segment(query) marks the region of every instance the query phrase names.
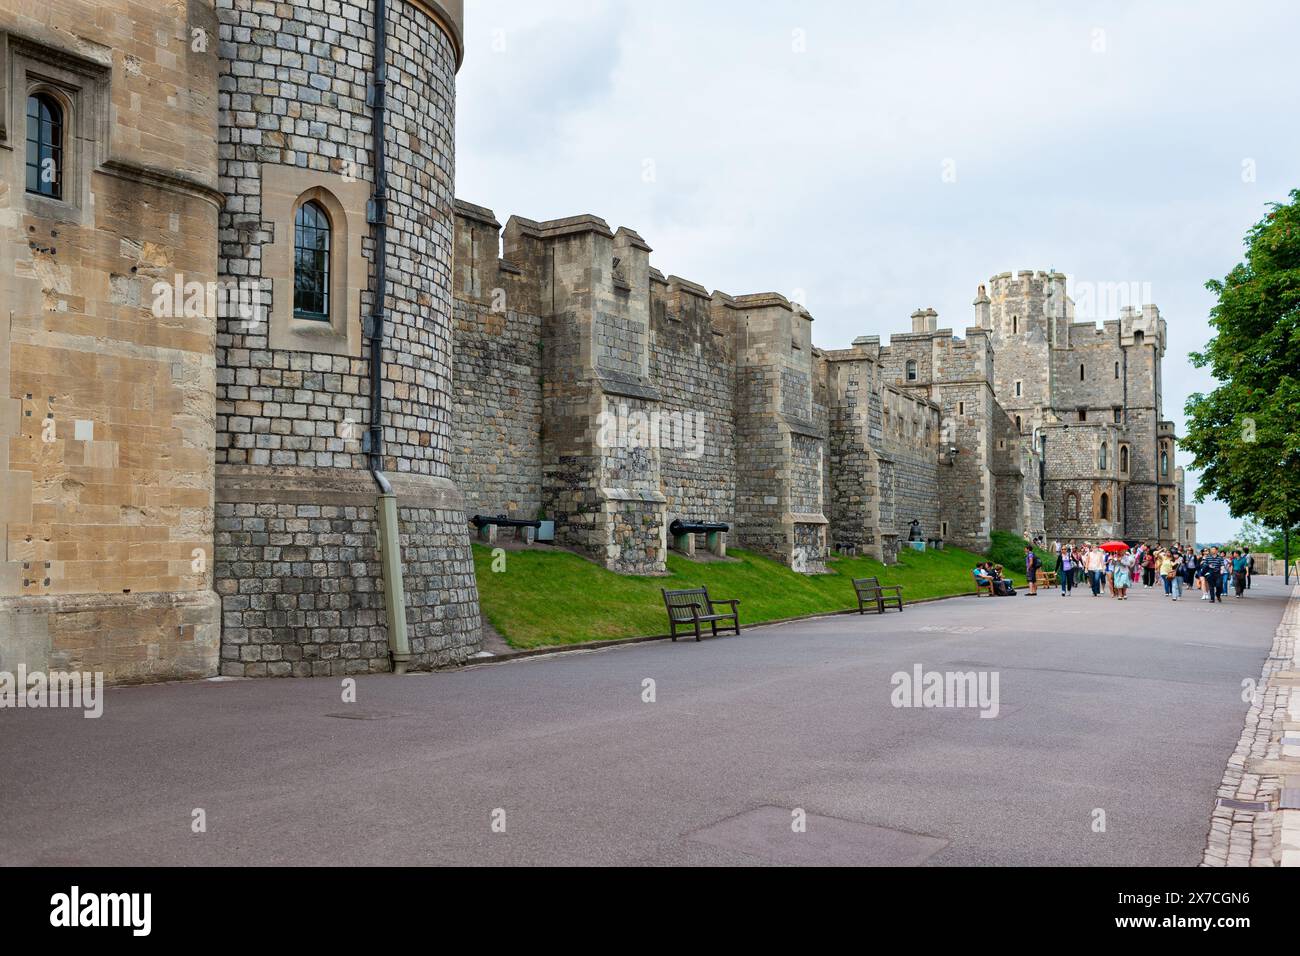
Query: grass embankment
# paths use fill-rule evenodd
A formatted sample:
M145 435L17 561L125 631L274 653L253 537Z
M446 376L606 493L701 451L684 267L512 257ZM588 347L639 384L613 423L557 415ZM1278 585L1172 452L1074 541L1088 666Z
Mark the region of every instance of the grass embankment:
M986 558L996 564L1003 565L1008 576L1018 581L1024 578L1025 558L1025 547L1029 545L1028 541L1013 533L996 531L991 534L991 548ZM1039 557L1046 568L1048 563L1046 556L1040 552Z
M905 601L972 592L971 570L983 557L956 548L920 553L904 549L897 565L887 566L868 558L831 557L829 575L802 575L770 559L738 549L729 549L730 562L694 562L670 551L667 576L645 577L614 574L569 552L538 549L507 551L505 572L493 573L491 550L475 544L474 553L481 606L490 623L513 646L520 649L666 633L668 624L660 590L706 586L714 598L738 598L742 625L857 607L851 578L877 576L883 584L902 584ZM1012 547L1019 539L1008 535L1003 548ZM1002 562L1014 570L1015 561Z

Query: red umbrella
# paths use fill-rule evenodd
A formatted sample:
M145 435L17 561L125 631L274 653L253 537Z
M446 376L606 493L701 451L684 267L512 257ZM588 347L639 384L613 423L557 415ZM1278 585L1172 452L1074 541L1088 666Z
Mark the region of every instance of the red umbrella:
M1104 542L1099 547L1103 550L1115 553L1123 552L1129 550L1129 546L1123 542L1117 541Z

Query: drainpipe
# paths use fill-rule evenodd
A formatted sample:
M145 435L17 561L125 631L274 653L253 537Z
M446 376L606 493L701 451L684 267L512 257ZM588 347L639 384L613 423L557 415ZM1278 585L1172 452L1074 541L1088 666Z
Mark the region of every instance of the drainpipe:
M411 656L405 616L405 604L396 495L383 472L383 347L385 338L386 268L386 157L385 153L386 119L386 0L374 0L374 72L370 95L374 160L374 181L369 219L375 230L375 287L372 304L370 339L370 414L369 447L370 471L379 489L376 510L391 660L394 674L407 673Z

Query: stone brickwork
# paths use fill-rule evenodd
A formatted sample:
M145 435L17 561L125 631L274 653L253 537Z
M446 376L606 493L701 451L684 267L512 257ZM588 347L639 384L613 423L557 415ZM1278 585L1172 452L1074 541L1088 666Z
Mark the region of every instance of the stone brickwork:
M651 377L661 391L660 464L668 522L677 519L735 524L736 455L735 434L735 380L734 344L731 329L715 324L712 297L702 286L674 276L664 279L651 270Z
M218 588L222 595L222 672L239 676L329 676L388 671L390 664L376 535L374 483L366 472L336 470L326 480L312 469L282 470L273 475L249 469L224 475L223 500L217 506ZM422 477L394 474L393 485L398 497L412 667L443 666L465 660L465 646L455 640L458 612L476 601L472 562L464 552L463 513L453 486L431 489ZM450 566L446 554L464 555Z
M1059 273L1023 272L999 274L980 287L975 302L977 324L990 332L995 358L993 380L997 401L1031 443L1031 454L1046 459L1042 514L1048 540L1086 540L1098 535L1163 544L1194 543L1194 514L1184 504L1184 488L1176 476L1174 424L1163 420L1161 370L1167 327L1156 306L1124 307L1117 318L1098 324L1074 321L1074 304L1065 292L1065 277ZM1108 447L1107 469L1100 469L1099 459L1102 427Z
M0 4L0 293L6 314L0 324L0 669L96 671L112 683L213 676L216 672L220 622L212 581L214 404L214 318L205 305L173 311L174 297L154 291L179 273L206 288L217 278L217 84L216 19L211 2L142 4L125 0ZM25 174L28 96L39 94L56 103L64 118L59 195L29 192ZM195 48L194 34L214 39Z
M375 521L376 485L369 473L370 356L361 318L373 312L374 235L365 210L375 176L372 113L366 97L374 75L373 11L367 1L274 3L257 0L219 0L221 56L219 165L227 204L221 215L221 275L261 283L269 322L229 317L218 324L216 576L225 625L221 670L232 676L300 676L388 669L387 627ZM479 613L463 503L452 481L452 324L454 102L459 36L440 4L400 0L388 4L386 131L387 219L382 468L398 493L407 624L417 667L461 661L479 649ZM308 199L321 203L331 218L333 319L325 324L292 315L293 214Z
M542 510L542 321L533 284L523 281L519 271L498 257L500 226L489 211L463 202L457 204L453 393L455 435L452 465L465 497L465 513L533 518Z
M816 401L809 317L778 295L731 297L649 267L649 246L631 229L612 230L594 215L544 222L511 217L498 246L499 224L490 209L460 202L456 230L457 480L490 511L515 514L538 499L543 516L556 522L557 542L623 573L663 573L671 520L722 522L731 526L731 541L809 571L823 570L827 548L823 499L830 482L825 461L826 409Z
M882 347L877 337L861 337L850 350L814 350L808 313L775 294L731 297L649 268L647 247L637 234L588 215L543 223L511 218L498 256L499 225L490 210L461 202L457 226L458 374L459 480L483 491L493 510L517 513L539 500L542 515L556 521L559 542L629 574L662 571L668 522L677 517L731 524L733 542L815 574L832 545L892 560L916 519L922 535L983 553L998 529L1036 539L1114 537L1160 527L1153 540L1178 540L1190 519L1175 466L1173 425L1160 419L1159 367L1165 327L1154 307L1127 311L1101 329L1077 322L1061 275L1026 272L996 276L976 294L976 325L957 338L932 309L914 312L911 328Z

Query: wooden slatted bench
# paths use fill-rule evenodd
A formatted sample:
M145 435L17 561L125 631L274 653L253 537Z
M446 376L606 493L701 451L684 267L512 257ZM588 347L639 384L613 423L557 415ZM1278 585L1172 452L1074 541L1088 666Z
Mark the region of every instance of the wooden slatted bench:
M715 600L710 598L706 588L672 590L661 589L669 616L672 641L676 641L678 627L692 628L697 642L701 640L701 624L709 623L713 637L718 635L718 622L730 622L729 627L739 636L740 630L738 615L738 600ZM727 613L718 613L715 609L722 606L730 606L731 610Z
M986 592L990 597L994 597L995 593L992 578L988 577L981 577L972 572L975 584L975 592L977 597Z
M853 584L858 600L859 614L865 613L865 607L868 602L874 603L879 614L883 614L887 606L892 603L900 612L904 609L901 594L902 586L880 586L877 576L867 578L853 579Z

